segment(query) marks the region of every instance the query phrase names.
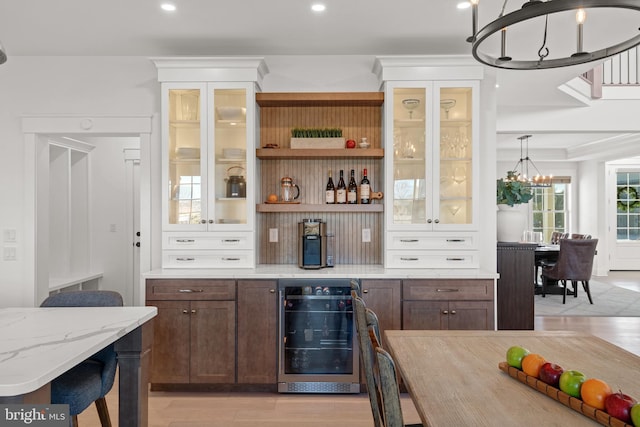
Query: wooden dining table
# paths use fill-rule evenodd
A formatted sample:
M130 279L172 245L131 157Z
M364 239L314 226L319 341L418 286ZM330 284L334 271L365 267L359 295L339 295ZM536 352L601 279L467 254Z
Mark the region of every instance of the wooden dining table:
M506 361L507 348L519 344L568 370L578 370L590 378L598 378L608 383L613 390L620 390L636 398L640 398L640 357L597 337L583 333L560 331L472 331L386 330L385 345L391 353L424 426L553 426L600 425L596 421L513 378L498 368L499 363Z

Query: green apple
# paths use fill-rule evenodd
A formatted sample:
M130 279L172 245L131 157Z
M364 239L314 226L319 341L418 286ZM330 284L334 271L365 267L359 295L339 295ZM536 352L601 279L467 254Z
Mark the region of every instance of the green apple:
M640 403L637 403L631 408L630 413L631 420L634 426L640 427Z
M580 396L580 391L582 384L586 379L586 376L582 373L578 371L573 370L569 370L562 373L560 377L559 384L560 390L564 392L569 395L579 399L581 395Z
M507 362L509 365L518 369L522 369L522 359L531 352L525 348L520 346L511 346L507 351L506 356Z

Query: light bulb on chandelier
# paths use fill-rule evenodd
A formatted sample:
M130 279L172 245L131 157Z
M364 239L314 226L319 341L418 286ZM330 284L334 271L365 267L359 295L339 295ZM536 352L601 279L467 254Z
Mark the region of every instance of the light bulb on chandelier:
M553 175L544 175L540 173L534 162L530 159L528 151L528 140L531 135L524 135L517 138L520 142L520 158L508 176L507 179L520 181L532 187L550 187L552 184ZM530 165L535 173L532 177L529 172L530 170Z

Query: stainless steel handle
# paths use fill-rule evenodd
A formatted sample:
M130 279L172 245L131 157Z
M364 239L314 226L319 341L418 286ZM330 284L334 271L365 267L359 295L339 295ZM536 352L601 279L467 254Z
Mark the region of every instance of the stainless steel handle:
M458 292L459 290L460 289L444 288L439 288L435 290L437 291L435 292Z
M222 260L225 261L240 261L240 258L236 257L231 258L227 257L223 257Z
M191 257L180 257L176 258L176 261L195 261L195 258Z
M462 258L448 257L445 259L448 261L463 261L466 259Z
M401 239L400 241L404 243L410 243L417 242L420 240L416 239Z
M195 293L193 292L200 293L205 291L202 289L192 290L194 289L179 289L178 292L181 293Z
M176 242L181 243L192 243L196 241L193 239L176 239Z
M240 242L240 239L223 239L222 242L225 243L236 243Z
M420 259L416 258L402 257L400 259L403 261L417 261Z
M446 242L464 242L467 240L465 239L446 239Z

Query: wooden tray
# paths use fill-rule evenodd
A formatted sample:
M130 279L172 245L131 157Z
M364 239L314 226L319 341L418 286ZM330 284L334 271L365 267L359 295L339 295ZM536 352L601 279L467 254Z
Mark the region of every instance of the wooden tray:
M611 416L604 411L595 408L586 404L582 400L571 396L554 387L543 382L534 377L528 375L516 368L509 366L507 362L500 362L498 365L499 369L503 371L513 378L546 395L551 398L597 422L602 425L610 427L633 427L633 425L625 423L621 420Z
M298 201L274 201L276 202L269 201L265 201L266 204L299 204L302 202Z

